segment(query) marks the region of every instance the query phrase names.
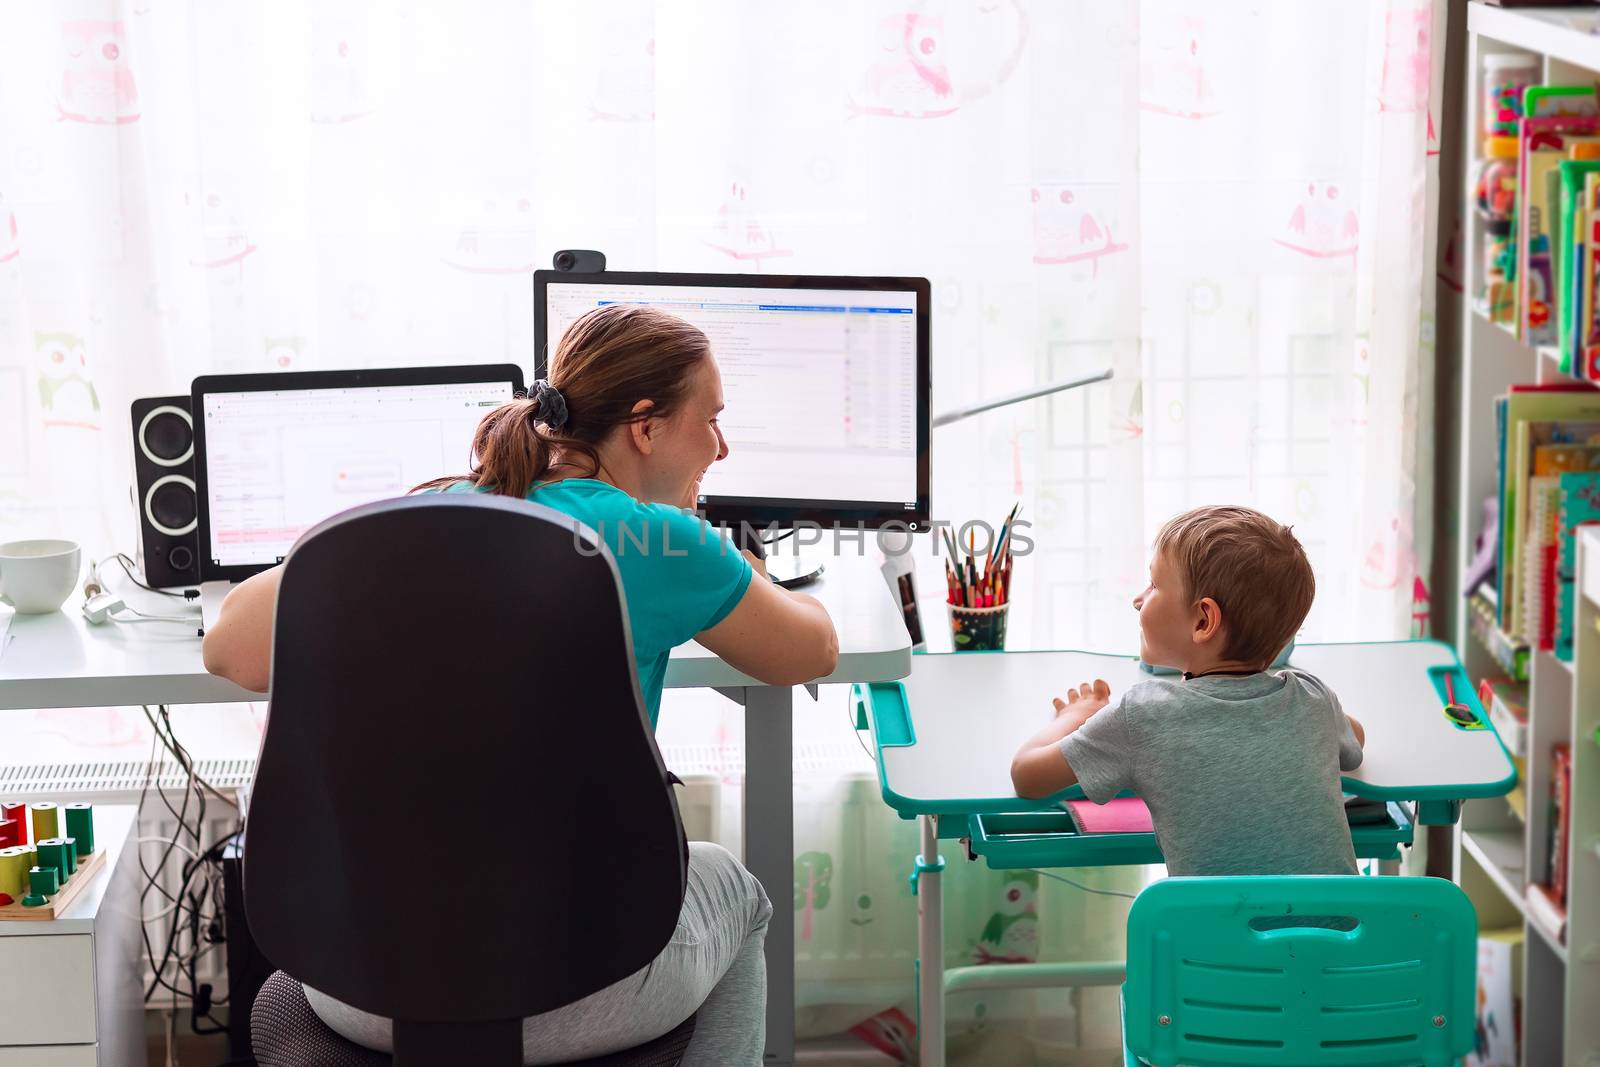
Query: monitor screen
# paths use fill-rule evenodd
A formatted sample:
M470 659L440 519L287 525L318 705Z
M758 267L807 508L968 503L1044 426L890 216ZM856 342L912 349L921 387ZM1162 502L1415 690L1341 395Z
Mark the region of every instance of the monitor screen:
M385 371L202 377L194 382L202 578L239 578L282 561L297 538L322 520L354 506L403 495L420 482L468 470L474 432L484 414L511 399L522 386L520 370L509 366Z
M713 522L860 522L871 528L894 519L920 528L928 519L928 284L925 279L609 273L584 275L542 270L535 275L535 333L540 378L567 325L585 312L612 303L647 303L680 316L706 332L721 373L725 405L720 421L730 454L705 474L699 505Z

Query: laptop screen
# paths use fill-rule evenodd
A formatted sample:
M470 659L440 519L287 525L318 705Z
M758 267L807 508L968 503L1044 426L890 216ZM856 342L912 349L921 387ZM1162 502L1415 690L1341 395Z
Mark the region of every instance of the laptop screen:
M202 555L207 576L240 576L233 568L264 568L282 561L295 541L316 523L351 507L401 495L428 479L468 471L474 432L484 414L511 399L520 381L491 381L208 391L199 395L204 445Z

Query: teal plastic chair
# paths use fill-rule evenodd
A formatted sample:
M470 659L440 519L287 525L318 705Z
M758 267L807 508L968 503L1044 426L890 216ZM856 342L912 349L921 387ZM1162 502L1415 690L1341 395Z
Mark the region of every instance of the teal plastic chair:
M1452 882L1429 878L1336 876L1173 878L1147 886L1133 904L1128 923L1127 979L1122 991L1126 1064L1159 1067L1369 1067L1445 1067L1473 1048L1477 917L1466 895Z

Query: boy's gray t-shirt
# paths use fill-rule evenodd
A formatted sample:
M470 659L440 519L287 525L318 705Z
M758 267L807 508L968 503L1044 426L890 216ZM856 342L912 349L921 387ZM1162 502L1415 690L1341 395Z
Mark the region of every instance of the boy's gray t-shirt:
M1189 680L1155 679L1137 684L1058 743L1088 798L1102 805L1124 790L1135 790L1148 806L1170 875L1356 874L1356 867L1339 775L1360 765L1362 752L1335 695L1318 678L1298 670L1284 669L1242 676L1214 675Z

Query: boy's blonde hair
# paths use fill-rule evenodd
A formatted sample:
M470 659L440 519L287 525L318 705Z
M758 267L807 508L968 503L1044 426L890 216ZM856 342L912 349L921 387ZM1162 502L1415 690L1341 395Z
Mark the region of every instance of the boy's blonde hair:
M1266 668L1298 631L1310 609L1315 595L1314 574L1302 547L1288 527L1253 509L1221 505L1198 508L1168 520L1156 536L1155 551L1164 555L1183 582L1191 603L1210 596L1221 607L1225 642L1221 653L1225 658Z

